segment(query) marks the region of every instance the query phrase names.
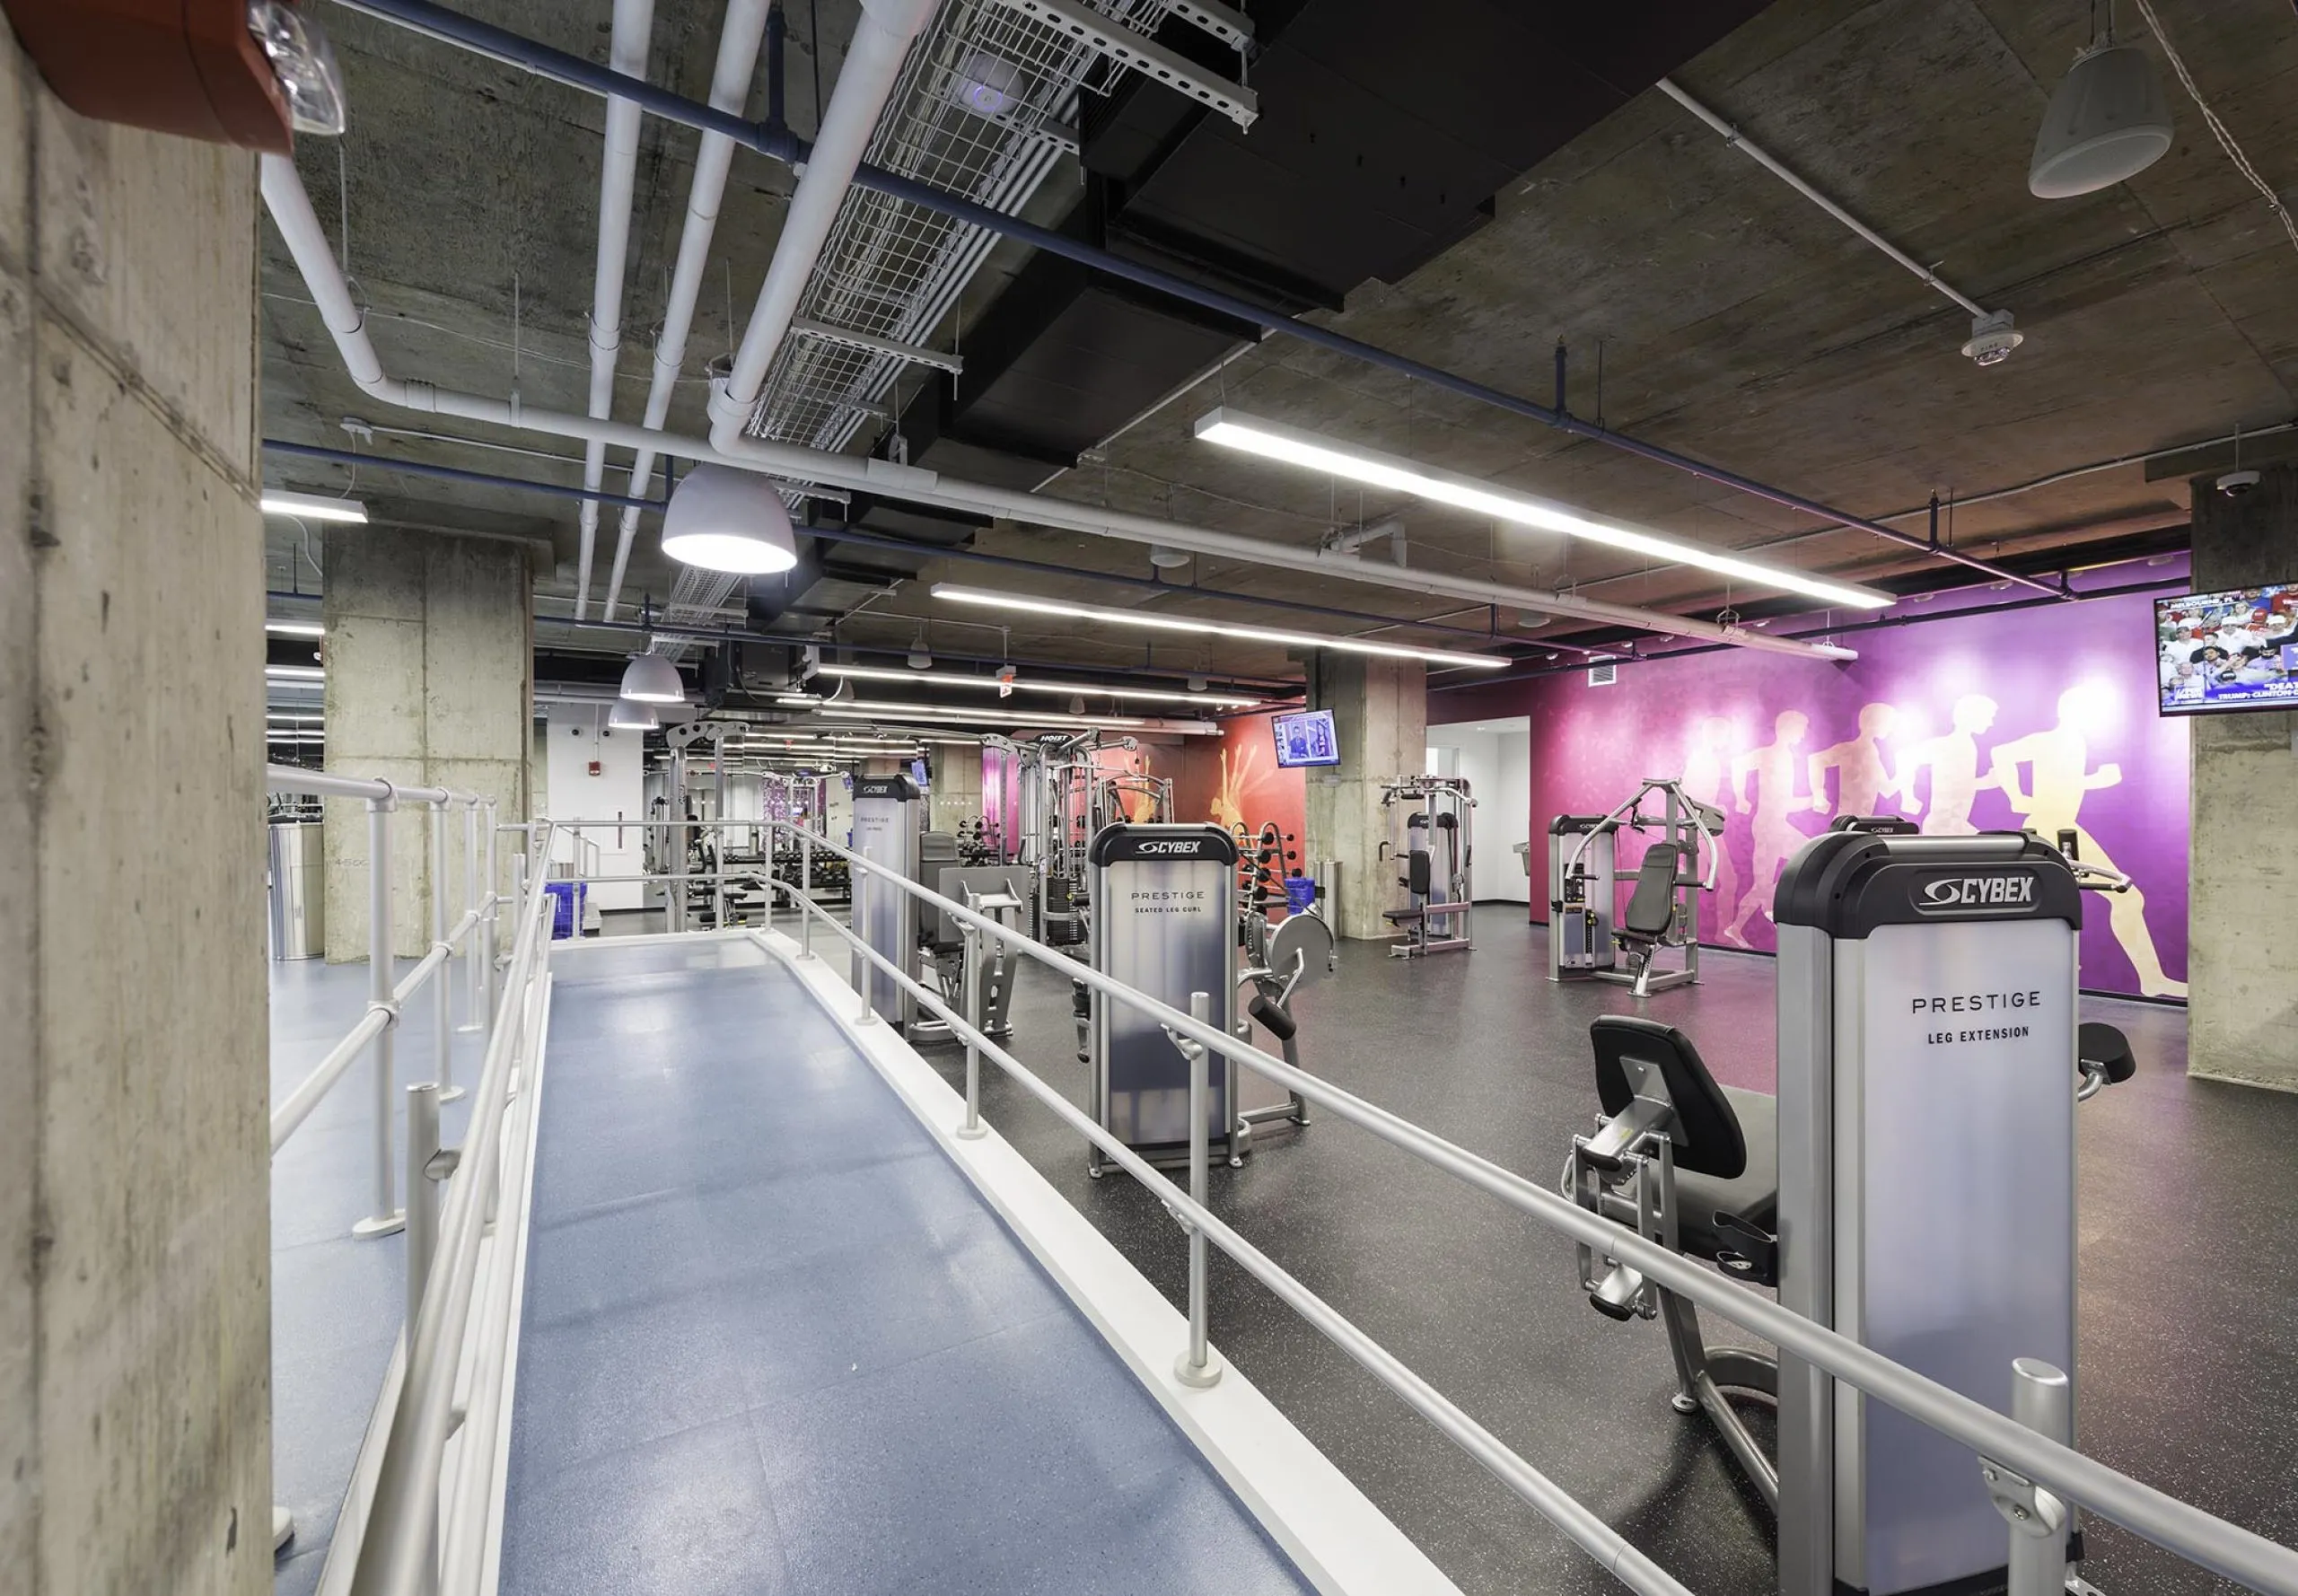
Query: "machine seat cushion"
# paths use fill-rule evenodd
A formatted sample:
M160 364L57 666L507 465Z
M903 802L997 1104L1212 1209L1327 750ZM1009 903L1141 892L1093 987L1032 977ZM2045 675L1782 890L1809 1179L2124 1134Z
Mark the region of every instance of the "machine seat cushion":
M1745 1167L1738 1176L1730 1179L1679 1170L1676 1179L1680 1212L1679 1240L1685 1253L1714 1260L1719 1251L1744 1252L1746 1241L1719 1229L1715 1219L1719 1210L1769 1233L1776 1233L1777 1183L1776 1100L1769 1095L1719 1085L1723 1097L1738 1120L1746 1151Z
M1417 908L1383 911L1383 918L1392 924L1400 925L1418 923L1425 917L1424 910Z
M1662 939L1672 928L1674 891L1680 872L1680 849L1662 845L1647 848L1639 864L1634 890L1620 923L1618 936L1624 942L1630 940L1648 942Z

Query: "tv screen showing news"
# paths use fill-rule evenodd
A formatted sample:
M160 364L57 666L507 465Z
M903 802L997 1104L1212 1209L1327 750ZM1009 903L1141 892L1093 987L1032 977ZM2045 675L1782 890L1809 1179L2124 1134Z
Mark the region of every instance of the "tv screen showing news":
M1340 762L1332 714L1329 710L1314 710L1274 716L1271 723L1279 767L1333 766Z
M2161 714L2174 715L2298 708L2298 583L2159 599L2155 602Z

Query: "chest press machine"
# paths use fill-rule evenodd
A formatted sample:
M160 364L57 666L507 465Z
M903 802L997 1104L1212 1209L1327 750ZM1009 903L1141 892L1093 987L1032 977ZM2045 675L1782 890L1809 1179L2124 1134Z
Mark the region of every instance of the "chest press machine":
M1850 829L1817 837L1791 861L1778 888L1778 1097L1719 1085L1683 1032L1643 1017L1605 1016L1591 1027L1601 1115L1596 1133L1574 1138L1564 1192L1586 1208L1755 1285L1777 1285L1782 1304L2000 1411L2012 1407L2014 1360L2037 1359L2074 1375L2074 1103L2134 1071L2128 1044L2113 1027L2075 1020L2080 886L2127 887L2021 833L1933 838ZM1968 1450L1796 1360L1706 1346L1692 1304L1590 1246L1578 1249L1580 1283L1594 1309L1612 1319L1661 1318L1674 1359L1679 1413L1705 1413L1777 1519L1781 1596L1942 1596L2002 1587L2009 1505ZM1778 1453L1767 1456L1726 1393L1777 1404ZM2080 1534L2068 1535L2063 1556L2080 1558Z
M1592 978L1629 985L1637 996L1698 980L1697 894L1714 889L1725 818L1721 811L1692 797L1672 778L1646 778L1631 797L1603 816L1559 815L1550 823L1550 980ZM1643 853L1625 911L1617 907L1617 836L1623 827L1643 833L1656 828L1661 835ZM1681 949L1680 967L1663 971L1653 960L1665 949ZM1655 794L1661 801L1660 813L1647 816L1643 807ZM1707 858L1704 873L1698 864L1703 845Z

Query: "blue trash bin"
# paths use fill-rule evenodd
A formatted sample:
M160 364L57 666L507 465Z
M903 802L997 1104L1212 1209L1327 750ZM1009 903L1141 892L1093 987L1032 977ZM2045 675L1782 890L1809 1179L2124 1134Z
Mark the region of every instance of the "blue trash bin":
M1285 879L1284 884L1289 911L1295 914L1306 913L1312 908L1316 898L1317 885L1313 878L1293 876Z
M555 940L579 937L585 883L570 881L550 881L544 883L545 890L553 899L551 936Z

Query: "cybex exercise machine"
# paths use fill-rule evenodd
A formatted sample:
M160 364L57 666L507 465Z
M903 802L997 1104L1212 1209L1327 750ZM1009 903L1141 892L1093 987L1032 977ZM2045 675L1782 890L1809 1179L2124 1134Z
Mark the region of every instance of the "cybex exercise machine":
M1381 802L1390 819L1391 837L1380 844L1380 857L1394 856L1403 868L1397 882L1408 891L1407 908L1384 911L1382 917L1399 929L1400 938L1390 947L1392 957L1411 957L1472 948L1473 883L1472 815L1475 803L1468 781L1455 777L1399 777L1383 785Z
M1187 1013L1199 991L1210 998L1209 1024L1233 1031L1239 952L1233 904L1237 850L1232 834L1217 825L1114 823L1104 828L1089 845L1092 966L1096 971ZM1085 988L1092 1113L1097 1121L1154 1164L1186 1163L1188 1154L1188 1061L1153 1017ZM1205 1094L1206 1135L1215 1153L1241 1164L1249 1132L1238 1115L1237 1065L1226 1057L1211 1063L1210 1090ZM1088 1151L1088 1174L1098 1178L1106 1166L1097 1145Z
M1585 1207L1753 1285L1777 1285L1781 1304L1972 1399L2008 1412L2015 1379L2075 1372L2075 1103L2134 1070L2127 1042L2109 1026L2077 1023L2076 968L2082 885L2128 886L2019 832L1930 837L1853 827L1812 838L1789 864L1779 884L1777 1099L1719 1085L1683 1032L1644 1017L1606 1016L1591 1028L1601 1115L1594 1134L1576 1137L1564 1176L1565 1192ZM1580 1285L1608 1317L1663 1319L1676 1367L1678 1411L1706 1414L1777 1517L1781 1596L1915 1596L2000 1589L2017 1486L1954 1442L1796 1360L1706 1346L1692 1304L1592 1247L1580 1248ZM1778 1404L1777 1456L1767 1455L1725 1392Z
M923 793L908 774L856 778L853 786L852 834L854 852L906 881L918 879ZM852 885L854 925L868 945L899 969L914 969L917 942L917 899L890 883L857 871ZM906 1027L917 1019L915 999L893 976L856 952L853 956L852 986L865 995L872 1012L898 1027Z
M1693 798L1672 778L1647 778L1627 800L1602 816L1559 815L1551 822L1549 839L1549 978L1553 981L1592 978L1629 985L1637 996L1698 980L1697 893L1713 890L1725 818L1720 810ZM1661 833L1645 850L1627 908L1618 909L1616 843L1621 828ZM1653 959L1663 949L1681 949L1680 967L1662 971ZM1657 814L1647 813L1643 806L1656 794L1661 801Z

